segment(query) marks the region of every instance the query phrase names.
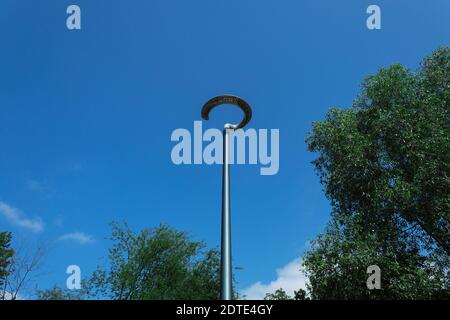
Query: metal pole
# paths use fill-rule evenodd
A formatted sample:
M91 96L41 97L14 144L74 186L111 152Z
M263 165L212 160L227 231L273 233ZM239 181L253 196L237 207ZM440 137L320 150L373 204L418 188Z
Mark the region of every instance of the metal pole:
M231 232L230 209L230 191L229 154L230 134L231 130L237 130L243 128L250 120L252 116L252 111L248 103L236 96L228 95L222 95L210 99L203 107L201 113L203 119L208 121L210 111L217 106L223 104L231 104L239 107L244 113L244 117L240 123L236 124L225 124L223 132L223 161L222 184L222 210L221 233L221 254L220 277L221 285L220 298L223 300L230 300L233 298L232 289L232 268L231 245Z
M230 194L230 183L229 160L229 133L227 128L225 127L223 131L223 163L222 186L222 212L221 235L221 292L220 296L222 300L232 300L232 269L231 246L231 239Z

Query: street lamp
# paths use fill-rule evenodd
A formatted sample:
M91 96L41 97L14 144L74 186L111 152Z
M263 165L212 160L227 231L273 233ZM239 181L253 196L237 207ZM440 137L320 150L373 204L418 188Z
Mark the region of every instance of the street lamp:
M252 111L248 103L236 96L228 95L222 95L209 100L202 108L201 115L204 120L208 120L210 111L218 105L229 104L238 106L244 113L244 119L238 124L225 123L223 131L223 162L222 185L222 210L221 233L221 253L220 276L221 287L220 298L223 300L232 300L232 270L231 247L231 233L230 210L230 184L229 161L229 149L230 131L242 128L249 122L252 116Z

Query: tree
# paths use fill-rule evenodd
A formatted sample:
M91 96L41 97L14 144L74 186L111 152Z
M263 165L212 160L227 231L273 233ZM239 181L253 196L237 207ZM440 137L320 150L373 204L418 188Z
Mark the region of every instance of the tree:
M312 242L312 249L305 255L304 264L308 275L310 292L313 299L420 299L449 298L450 290L448 256L442 253L425 256L420 254L413 244L407 244L408 238L402 235L383 243L379 242L374 234L368 234L364 235L360 233L361 228L359 223L347 221L344 227L333 218L325 233ZM372 265L377 265L381 270L381 290L368 290L366 284L368 277L367 268Z
M306 142L309 150L319 155L313 162L333 208L332 219L325 233L317 238L303 261L310 279L310 290L313 298L419 298L448 297L450 260L450 199L448 191L450 168L449 133L450 103L450 48L440 48L424 60L418 71L412 72L398 64L379 70L377 74L367 77L362 86L362 92L350 109L331 109L323 122L315 122ZM379 265L383 273L384 288L379 291L369 291L366 287L366 268L372 264Z
M294 291L294 300L310 300L310 299L307 295L307 294L306 290L302 289L297 290L299 291Z
M25 242L22 242L15 245L14 254L12 260L12 262L9 267L8 274L5 278L1 296L7 300L14 300L18 299L20 294L30 289L32 283L33 283L39 269L45 256L47 248L44 244L36 244L36 245Z
M281 287L274 292L272 293L267 293L264 298L264 300L292 300L292 297L287 294Z
M35 245L24 241L16 241L14 249L11 248L11 233L7 232L0 233L0 300L14 300L18 299L20 294L29 289L45 255L46 250L46 246L42 244Z
M310 300L307 296L307 292L302 289L297 290L299 291L294 291L294 297L292 297L285 292L283 288L278 288L275 292L271 293L266 293L264 300Z
M11 239L12 237L10 232L0 232L0 291L0 300L3 300L5 297L5 291L4 287L6 283L7 278L11 272L11 267L13 262L12 258L14 254L14 250L11 247Z
M85 296L85 291L83 290L76 290L64 289L56 285L52 287L52 288L44 290L36 290L36 294L37 300L82 300Z
M220 287L219 280L219 258L217 250L206 250L204 243L192 241L186 233L178 231L165 225L161 225L153 229L147 229L135 234L126 224L122 226L114 222L112 226L113 230L111 239L113 244L109 251L109 265L107 269L99 267L85 284L86 294L91 297L127 300L156 299L217 299Z

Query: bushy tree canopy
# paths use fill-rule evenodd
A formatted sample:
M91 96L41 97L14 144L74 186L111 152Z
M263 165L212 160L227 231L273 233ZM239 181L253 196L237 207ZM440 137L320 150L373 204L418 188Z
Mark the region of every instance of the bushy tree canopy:
M11 266L13 262L14 251L11 247L11 239L12 237L10 232L0 232L0 300L2 295L3 295L5 291L4 286L6 279L6 277L10 274L11 270Z
M379 70L377 74L367 77L362 86L362 91L351 109L332 108L323 121L314 123L312 131L307 140L309 150L318 154L317 159L313 162L333 208L332 220L325 233L317 238L304 261L310 280L310 287L313 298L426 298L448 296L450 291L449 278L450 259L450 199L448 190L450 169L450 48L441 48L425 59L419 69L413 72L398 64ZM379 291L369 291L366 287L366 268L373 264L379 265L383 273L383 288Z
M218 254L216 250L205 250L205 245L201 242L192 241L186 233L178 231L165 225L152 229L146 229L138 233L132 232L127 225L121 226L116 223L112 223L113 231L111 239L113 244L109 251L109 268L98 268L86 285L89 294L101 298L142 300L140 299L217 299L219 291L218 269L219 265Z
M207 249L203 242L193 241L187 233L179 231L166 225L160 225L154 228L146 229L136 233L130 229L126 223L120 224L113 222L112 227L112 234L110 238L112 244L108 251L108 262L106 266L101 266L89 277L82 281L82 288L78 290L71 290L55 286L49 289L36 291L37 298L43 300L109 299L117 300L177 300L218 299L220 290L219 273L220 262L218 250Z

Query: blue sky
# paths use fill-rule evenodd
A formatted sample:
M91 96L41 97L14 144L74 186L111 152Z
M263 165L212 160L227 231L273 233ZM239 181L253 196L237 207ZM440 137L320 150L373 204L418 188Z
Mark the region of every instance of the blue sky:
M269 284L284 274L278 269L301 257L307 242L321 232L329 218L330 207L311 163L314 155L307 152L304 139L313 121L320 120L331 106L349 106L358 93L362 79L382 66L398 62L415 69L423 57L439 46L450 43L450 2L442 0L353 1L266 1L211 1L39 0L2 0L0 4L0 175L0 230L11 230L16 238L34 243L45 242L51 245L37 283L40 288L66 284L66 266L77 263L85 276L105 260L108 246L109 222L126 220L135 231L165 222L217 248L220 237L220 166L194 165L176 166L171 161L171 132L177 128L193 129L193 120L200 120L200 110L205 101L218 94L233 93L246 99L253 108L252 128L278 128L280 132L280 170L276 176L260 176L258 166L244 165L232 167L232 227L234 264L244 269L235 272L239 290L243 290L258 282ZM224 121L240 120L240 112L230 109L216 112L203 126L220 128ZM83 29L70 31L66 27L66 8L71 4L80 5ZM366 9L371 3L381 6L382 30L368 30ZM87 235L86 243L73 240L67 234L79 232Z

